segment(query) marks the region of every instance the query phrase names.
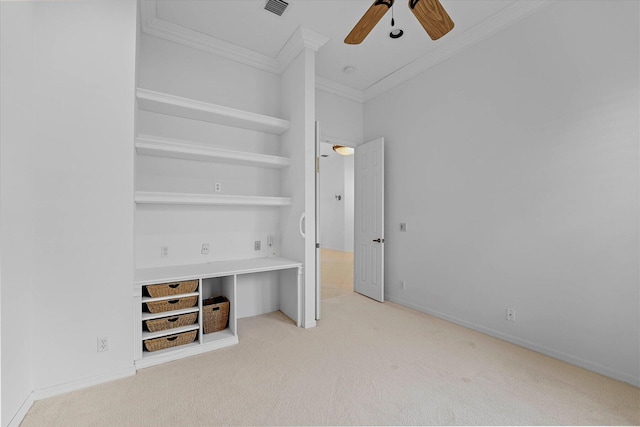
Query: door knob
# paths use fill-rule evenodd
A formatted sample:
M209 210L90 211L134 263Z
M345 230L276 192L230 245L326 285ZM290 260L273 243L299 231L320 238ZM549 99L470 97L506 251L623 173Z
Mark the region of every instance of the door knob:
M382 243L380 242L384 243L384 239L378 238L379 239L374 239L373 242Z

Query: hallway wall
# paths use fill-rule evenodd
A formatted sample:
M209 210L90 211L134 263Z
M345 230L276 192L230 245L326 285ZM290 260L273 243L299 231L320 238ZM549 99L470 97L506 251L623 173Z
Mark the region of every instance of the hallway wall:
M321 242L323 248L347 252L353 252L353 202L354 198L353 177L353 156L341 156L333 151L330 144L322 143L323 147L321 151L329 156L320 158L321 171L320 196L320 210Z

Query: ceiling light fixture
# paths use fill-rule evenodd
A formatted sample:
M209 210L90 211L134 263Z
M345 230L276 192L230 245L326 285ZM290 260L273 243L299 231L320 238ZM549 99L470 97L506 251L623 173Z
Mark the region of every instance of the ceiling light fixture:
M403 33L404 33L402 29L392 29L389 34L389 37L393 39L396 39L402 37Z
M345 66L342 71L344 72L342 73L348 74L353 73L355 70L356 69L352 66Z
M344 156L349 156L353 155L355 150L351 147L339 145L333 145L332 149L337 153Z

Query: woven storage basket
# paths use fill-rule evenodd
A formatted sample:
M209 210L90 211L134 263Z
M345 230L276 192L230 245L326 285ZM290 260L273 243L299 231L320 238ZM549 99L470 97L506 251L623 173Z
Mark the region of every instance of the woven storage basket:
M218 296L220 297L209 298L203 301L203 309L202 307L204 321L203 326L205 334L217 332L225 329L228 321L230 302L225 296Z
M195 296L179 298L168 300L149 302L146 303L149 312L153 313L157 313L188 308L190 308L196 305L198 300L198 295Z
M148 293L151 297L158 297L190 293L194 292L198 286L198 280L192 280L190 281L176 282L154 285L147 285L146 289Z
M176 334L152 339L144 340L144 345L147 350L151 352L173 347L184 345L193 342L196 338L197 330Z
M197 319L198 313L195 312L182 315L162 318L150 320L145 321L145 325L150 332L154 332L186 326L190 325L195 323Z

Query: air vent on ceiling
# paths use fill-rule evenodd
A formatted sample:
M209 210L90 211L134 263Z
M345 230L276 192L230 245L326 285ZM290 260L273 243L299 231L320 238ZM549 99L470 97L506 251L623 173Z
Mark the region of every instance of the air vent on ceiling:
M265 7L266 10L271 12L281 17L288 5L288 3L282 0L267 0Z

